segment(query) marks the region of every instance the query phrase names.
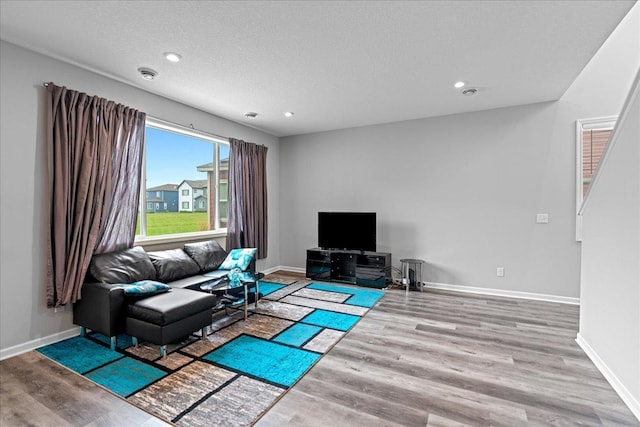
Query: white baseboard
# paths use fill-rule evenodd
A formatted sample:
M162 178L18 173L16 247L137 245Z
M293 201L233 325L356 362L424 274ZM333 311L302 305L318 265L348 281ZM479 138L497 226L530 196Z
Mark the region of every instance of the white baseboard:
M303 268L296 267L282 266L277 266L272 269L268 269L273 271L270 272L274 272L279 270L281 271L285 271L305 274L307 269Z
M20 344L4 349L0 349L0 361L5 359L11 357L33 350L42 346L50 344L79 335L80 331L80 327L74 327L74 328L43 337Z
M567 297L552 295L523 292L485 288L464 286L438 283L432 282L425 282L425 286L434 289L448 290L460 292L499 296L552 302L576 305L580 305L580 298Z
M474 287L447 284L432 282L424 282L425 286L435 289L448 290L461 292L499 296L544 301L576 305L580 305L580 298L567 297L552 295L523 292ZM274 272L278 270L287 271L304 274L307 271L303 268L284 266L278 266L264 271L266 275L269 272Z
M576 338L577 343L603 375L623 401L629 408L635 417L640 421L640 403L617 377L589 344L579 332Z

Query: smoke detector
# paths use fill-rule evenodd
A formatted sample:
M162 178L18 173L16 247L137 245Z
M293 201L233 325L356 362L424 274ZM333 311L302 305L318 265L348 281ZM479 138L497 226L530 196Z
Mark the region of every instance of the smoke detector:
M258 113L254 112L248 112L243 115L247 118L256 118L258 115Z
M158 73L154 70L149 68L142 67L137 70L145 80L152 80L156 77Z

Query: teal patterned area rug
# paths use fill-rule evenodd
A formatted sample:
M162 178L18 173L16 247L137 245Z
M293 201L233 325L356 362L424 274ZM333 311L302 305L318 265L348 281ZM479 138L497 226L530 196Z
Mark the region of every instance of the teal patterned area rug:
M263 414L354 326L383 295L383 291L331 284L302 281L284 284L260 281L260 290L264 297L244 322L242 310L230 310L227 316L217 316L205 340L195 334L169 346L167 358L160 359L158 346L144 343L134 347L130 336L119 336L116 351L110 351L108 338L94 332L82 337L75 337L36 349L42 354L102 386L133 404L165 420L181 426L249 426Z

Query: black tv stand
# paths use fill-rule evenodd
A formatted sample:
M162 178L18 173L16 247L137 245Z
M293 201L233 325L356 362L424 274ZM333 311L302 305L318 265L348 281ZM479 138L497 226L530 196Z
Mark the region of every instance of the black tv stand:
M385 288L391 281L391 254L387 253L355 250L341 250L315 248L307 250L306 269L306 277L313 280L345 283L378 288Z

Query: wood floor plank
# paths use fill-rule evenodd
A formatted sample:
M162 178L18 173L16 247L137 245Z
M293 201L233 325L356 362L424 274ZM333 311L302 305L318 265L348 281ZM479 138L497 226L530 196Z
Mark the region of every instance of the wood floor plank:
M80 426L96 425L105 426L140 426L146 424L150 426L170 426L160 420L130 404L79 375L61 366L36 352L33 351L0 361L0 425L5 426L63 426L67 425Z
M309 418L307 414L321 413L323 407L342 407L349 415L354 412L403 425L490 425L494 426L539 425L615 425L640 426L638 421L575 342L578 325L579 308L571 305L446 291L411 292L407 298L405 291L389 289L375 307L255 425L288 425L303 426Z

